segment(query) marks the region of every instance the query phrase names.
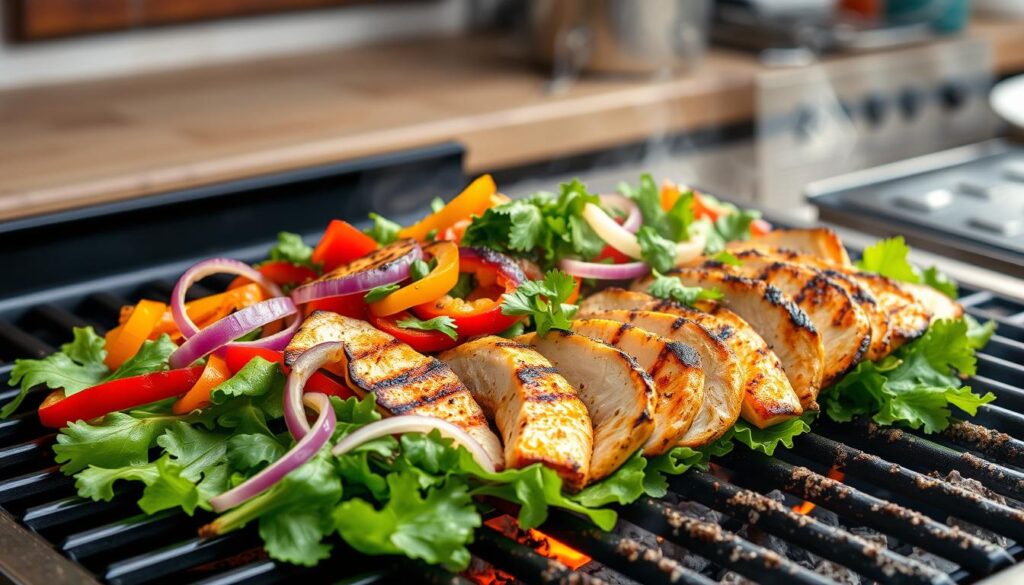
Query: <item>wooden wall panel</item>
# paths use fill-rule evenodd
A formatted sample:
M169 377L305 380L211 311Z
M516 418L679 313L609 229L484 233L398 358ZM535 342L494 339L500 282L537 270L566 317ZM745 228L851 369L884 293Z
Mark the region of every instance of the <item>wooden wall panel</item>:
M249 15L327 7L386 0L7 0L9 7L10 32L15 40L31 41L94 33Z

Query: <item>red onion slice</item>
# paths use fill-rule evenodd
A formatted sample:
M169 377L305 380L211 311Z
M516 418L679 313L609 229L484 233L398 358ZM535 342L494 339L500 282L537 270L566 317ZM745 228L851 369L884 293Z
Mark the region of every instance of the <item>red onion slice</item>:
M481 445L462 429L445 420L431 417L406 415L389 418L367 425L342 438L332 449L332 453L339 457L367 442L385 436L415 432L425 434L437 429L442 436L449 438L466 448L480 466L489 473L496 472L496 465Z
M310 460L331 439L336 427L336 416L326 395L319 393L311 393L304 396L304 403L319 413L312 429L286 454L252 477L236 487L210 499L210 504L213 510L219 513L235 507L269 489L291 472Z
M221 319L198 332L188 339L169 356L169 364L172 369L186 367L201 358L227 345L236 339L243 336L260 327L297 313L297 309L291 299L284 297L276 297L244 308ZM291 335L281 335L287 332L293 333L292 327L261 341L272 345L280 345L282 340L285 345Z
M301 439L309 432L310 428L302 404L304 388L307 381L317 370L327 363L345 360L344 347L341 342L325 342L314 346L303 352L293 363L284 388L284 416L289 433L297 440Z
M271 297L280 297L284 294L277 285L265 277L257 270L243 262L227 258L212 258L195 264L184 272L177 282L171 294L170 305L173 319L184 338L188 339L200 330L188 316L185 307L185 297L188 290L195 282L213 274L224 273L240 275L260 285Z
M410 269L414 262L423 258L422 248L413 240L399 240L322 276L315 281L298 287L291 292L291 296L295 303L301 304L325 298L360 293L382 286L400 282L409 277Z
M634 262L619 264L607 264L586 262L570 259L564 259L558 264L565 272L573 276L606 280L627 280L641 277L650 270L645 262Z
M631 233L636 233L642 225L642 216L638 206L633 200L622 195L614 194L605 194L600 196L601 203L606 207L617 209L627 214L626 220L621 224L624 229Z

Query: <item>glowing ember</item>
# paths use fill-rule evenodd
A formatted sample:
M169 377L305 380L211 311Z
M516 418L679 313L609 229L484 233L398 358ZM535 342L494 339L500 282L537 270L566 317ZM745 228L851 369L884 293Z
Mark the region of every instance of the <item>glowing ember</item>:
M545 557L557 560L573 570L577 569L591 561L590 557L560 541L535 529L524 531L520 529L514 517L506 514L486 520L484 524L497 530L504 535L532 548L539 554Z
M804 501L801 503L792 507L792 509L799 514L806 515L815 509L816 505L809 501ZM845 478L845 474L834 467L831 467L826 475L831 479L842 482Z

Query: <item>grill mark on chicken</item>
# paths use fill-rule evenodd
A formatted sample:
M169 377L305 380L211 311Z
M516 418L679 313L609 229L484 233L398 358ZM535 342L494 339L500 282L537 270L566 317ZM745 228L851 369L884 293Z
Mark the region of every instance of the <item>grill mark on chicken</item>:
M528 349L528 347L515 341L509 340L507 341L497 342L492 345L499 348L524 349Z
M517 369L515 373L518 380L524 384L532 384L543 378L546 374L558 373L557 369L552 366L530 366ZM501 347L508 347L506 346L498 346Z
M554 402L558 402L564 400L573 400L578 399L578 395L575 393L541 393L537 394L527 395L526 400L530 402L545 402L549 403Z
M781 307L787 311L790 321L795 326L813 333L817 332L806 313L789 300L781 290L773 285L766 284L764 298L774 305Z
M434 357L428 363L403 371L398 371L382 379L374 381L359 377L354 372L350 372L350 378L361 386L372 391L384 390L395 386L416 383L434 375L448 366ZM352 363L365 357L351 356L348 360Z
M686 365L692 367L701 367L701 359L699 354L693 347L678 341L669 341L667 344L668 349L672 351L675 356Z

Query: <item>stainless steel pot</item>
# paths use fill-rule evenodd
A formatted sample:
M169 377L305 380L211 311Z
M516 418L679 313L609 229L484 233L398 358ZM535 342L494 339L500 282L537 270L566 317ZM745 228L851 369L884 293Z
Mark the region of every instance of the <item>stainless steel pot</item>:
M710 0L531 0L528 5L534 54L541 62L554 67L556 74L584 71L649 74L666 70L675 71L690 69L700 62L706 50L710 12Z

